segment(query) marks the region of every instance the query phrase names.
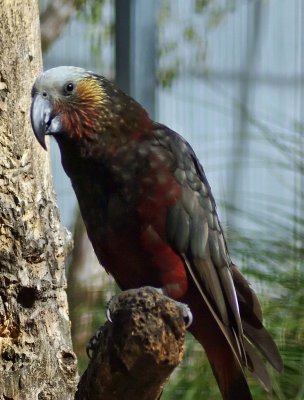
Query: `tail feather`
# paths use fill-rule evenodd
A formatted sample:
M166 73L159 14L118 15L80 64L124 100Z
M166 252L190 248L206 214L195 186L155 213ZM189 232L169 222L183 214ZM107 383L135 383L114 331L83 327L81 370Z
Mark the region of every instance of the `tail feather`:
M234 400L238 399L245 400L252 400L252 396L245 376L243 371L235 360L231 360L229 364L225 363L220 368L218 365L216 366L210 361L211 365L223 398L225 400Z
M257 353L257 348L279 372L283 367L282 360L276 345L263 325L263 318L260 304L255 294L246 280L233 264L231 269L232 279L236 292L239 310L239 315L242 325L239 331L234 318L227 323L221 319L217 309L214 305L214 301L210 296L203 283L197 276L191 264L185 259L186 264L189 274L189 283L188 292L179 300L189 305L193 316L193 322L189 329L192 334L201 344L204 348L221 392L224 400L252 400L252 398L244 370L244 368L248 368L268 391L271 390L271 382L264 363Z
M204 348L221 392L222 396L224 400L234 400L238 399L247 400L252 400L252 398L245 374L240 360L237 356L237 350L233 349L230 340L226 338L228 335L223 332L223 326L219 326L208 306L204 302L200 301L200 294L192 282L193 286L189 289L185 297L180 300L189 305L193 315L193 322L189 329L192 334L201 344Z
M239 305L243 328L245 336L249 339L266 358L277 371L282 372L283 368L283 362L277 347L275 343L270 335L263 325L263 318L261 308L257 296L251 288L246 280L234 265L232 271L233 278L236 289Z
M265 365L262 359L260 358L255 350L251 344L246 338L244 342L244 343L247 359L247 366L248 368L256 378L262 385L267 392L271 391L272 387L271 380Z
M243 326L245 335L249 338L251 342L255 345L266 358L275 369L279 372L283 372L283 363L277 347L272 338L265 328L262 325L258 328L253 327L245 321L243 321Z

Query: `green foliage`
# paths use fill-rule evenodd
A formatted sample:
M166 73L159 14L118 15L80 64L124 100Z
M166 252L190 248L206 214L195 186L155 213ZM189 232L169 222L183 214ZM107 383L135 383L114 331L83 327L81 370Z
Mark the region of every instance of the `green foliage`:
M197 13L201 13L205 11L205 8L211 4L213 0L196 0L195 3L195 10Z
M176 79L178 74L178 60L176 60L174 65L169 66L159 71L159 74L158 78L161 84L164 88L170 88L174 79Z
M220 400L221 398L218 387L208 362L200 344L189 334L186 339L186 352L183 360L180 366L176 369L164 391L162 398L162 400L183 400L206 399Z
M269 241L268 245L271 251L264 254L271 260L273 253L273 248L276 248L276 260L282 261L277 263L277 267L273 266L257 273L253 267L247 268L247 275L252 277L251 279L258 279L258 283L262 287L261 294L264 301L264 314L267 326L276 338L281 350L284 361L284 373L280 375L274 373L273 376L275 394L270 398L283 400L292 399L303 399L304 379L304 317L302 306L304 299L304 277L303 264L299 268L296 266L298 257L296 248L292 253L290 246L286 246L284 242L279 241L274 245L273 241Z
M183 34L185 39L189 41L193 41L197 36L197 33L192 26L187 26L184 30Z
M77 10L79 10L79 17L82 19L89 20L91 24L95 25L100 23L101 18L104 6L105 6L106 0L75 0L74 2Z
M114 296L118 291L117 285L112 282L106 282L99 290L88 286L78 285L77 292L77 304L73 304L69 297L69 306L73 324L77 324L76 328L72 329L72 337L74 350L77 355L79 373L82 374L88 366L89 359L86 353L86 346L90 338L94 335L98 328L106 322L106 313L109 295L109 293ZM102 270L100 273L104 273Z
M192 14L196 17L188 21L180 14L177 6L178 2L173 2L169 0L163 0L160 4L158 20L159 30L162 33L158 36L165 39L159 42L159 56L160 54L158 79L160 84L164 87L169 88L178 77L186 66L189 61L188 57L185 57L185 48L191 51L191 62L196 63L198 70L200 67L203 72L206 68L206 64L208 44L208 34L219 26L229 14L235 10L237 4L240 4L235 0L228 0L224 2L221 0L192 0L187 3L192 10ZM179 33L173 35L166 32L172 30L172 20L176 24L180 25Z
M114 5L114 0L76 0L76 5L78 12L78 18L83 21L90 22L87 33L90 39L91 48L91 52L99 69L105 70L103 61L104 57L104 49L111 44L114 39L114 15L110 14L105 11L108 9L113 9Z

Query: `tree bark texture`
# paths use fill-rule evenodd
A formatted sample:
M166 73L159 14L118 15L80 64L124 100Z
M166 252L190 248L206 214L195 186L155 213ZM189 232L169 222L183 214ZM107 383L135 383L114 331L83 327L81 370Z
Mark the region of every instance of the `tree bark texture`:
M71 347L70 326L65 289L66 283L64 268L65 257L71 245L71 240L65 229L61 227L51 182L48 156L38 145L30 128L29 111L31 98L30 94L33 81L41 70L41 59L38 2L33 0L0 0L0 211L0 399L21 400L39 399L66 400L74 398L75 387L77 380L77 368L76 359Z
M110 303L110 313L112 322L108 322L104 325L91 361L78 386L78 391L75 400L159 400L164 386L170 374L182 359L184 349L185 327L181 310L174 301L162 295L154 289L148 288L134 289L123 292L114 298Z

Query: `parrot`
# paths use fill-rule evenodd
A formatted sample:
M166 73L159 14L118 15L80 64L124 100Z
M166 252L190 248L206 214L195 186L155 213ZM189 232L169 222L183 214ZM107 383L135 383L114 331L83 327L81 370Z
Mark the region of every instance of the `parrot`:
M120 288L124 290L146 286L161 288L166 295L176 301L187 305L192 315L192 322L188 329L204 349L224 400L252 400L246 373L250 371L268 392L273 388L265 363L265 359L280 373L283 369L283 362L276 344L264 326L261 306L254 291L231 259L212 193L203 168L190 144L180 135L161 123L153 121L145 109L135 100L121 90L111 81L100 75L79 67L61 66L44 71L37 77L32 89L31 120L33 131L40 145L46 150L46 135L52 136L58 144L63 168L70 179L77 198L88 235L100 264L112 275Z

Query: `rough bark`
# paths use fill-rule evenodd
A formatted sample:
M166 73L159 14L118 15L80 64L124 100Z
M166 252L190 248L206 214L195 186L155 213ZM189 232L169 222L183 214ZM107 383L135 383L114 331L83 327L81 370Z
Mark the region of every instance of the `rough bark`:
M75 400L156 400L160 398L165 383L172 372L182 359L184 347L185 327L181 311L174 301L160 294L154 288L142 288L142 289L126 291L115 297L110 304L111 322L107 322L102 329L97 348L90 363L79 384Z
M65 289L66 285L64 270L65 257L71 242L67 232L61 227L50 177L48 155L37 144L31 130L29 119L30 95L31 87L35 77L41 71L41 60L38 3L32 0L0 0L0 179L0 399L28 400L35 399L72 399L77 379L77 368L75 356L71 348L70 329Z

